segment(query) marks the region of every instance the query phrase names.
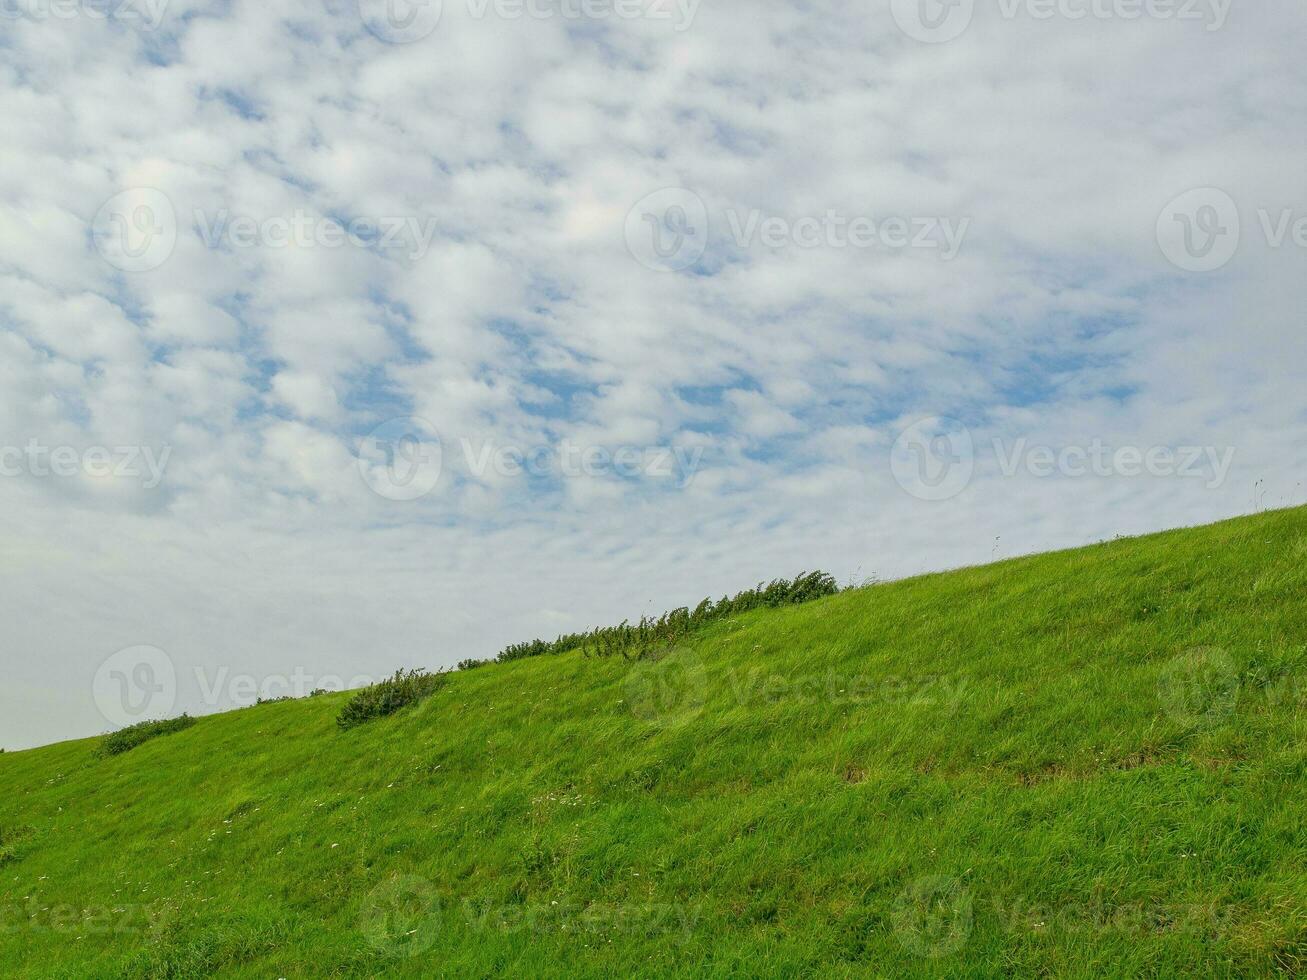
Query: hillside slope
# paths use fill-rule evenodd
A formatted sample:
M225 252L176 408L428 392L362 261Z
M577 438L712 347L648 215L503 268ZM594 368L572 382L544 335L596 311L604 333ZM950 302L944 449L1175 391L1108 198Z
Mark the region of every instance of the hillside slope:
M652 664L560 654L461 672L421 705L344 732L335 725L345 694L260 706L216 717L106 759L89 740L0 756L0 975L37 977L610 976L1302 975L1307 969L1307 510L1300 509L851 591L794 608L728 617Z

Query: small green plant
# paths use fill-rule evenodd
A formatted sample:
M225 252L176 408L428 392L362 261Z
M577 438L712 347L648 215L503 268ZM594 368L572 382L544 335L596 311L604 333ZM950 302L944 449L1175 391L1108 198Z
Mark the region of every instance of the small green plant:
M33 833L33 828L29 826L9 827L0 826L0 867L19 860L18 844Z
M105 737L100 746L100 753L103 757L123 754L154 738L175 733L190 727L196 723L194 718L184 714L177 718L166 720L142 722L117 731Z
M501 652L495 660L502 663L525 658L564 653L581 648L587 656L609 657L619 655L629 660L643 659L699 630L711 622L759 608L772 608L803 603L840 592L835 578L826 572L801 573L792 580L779 579L716 601L706 598L692 610L685 606L666 613L656 619L644 616L636 625L626 621L616 626L599 628L588 632L561 636L551 642L539 639L510 646Z
M433 694L447 683L445 673L431 673L421 669L399 670L393 677L363 689L354 695L342 710L336 721L341 729L347 730L374 719L390 715L405 707L417 703Z

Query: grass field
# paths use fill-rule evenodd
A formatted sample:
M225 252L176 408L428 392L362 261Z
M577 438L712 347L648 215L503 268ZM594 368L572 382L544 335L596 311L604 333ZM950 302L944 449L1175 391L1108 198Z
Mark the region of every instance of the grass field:
M550 655L459 672L421 704L346 731L335 724L347 694L269 704L210 718L113 756L92 739L0 756L0 975L42 977L687 976L1293 976L1307 970L1307 514L1300 509L845 592L804 605L725 618L651 662Z

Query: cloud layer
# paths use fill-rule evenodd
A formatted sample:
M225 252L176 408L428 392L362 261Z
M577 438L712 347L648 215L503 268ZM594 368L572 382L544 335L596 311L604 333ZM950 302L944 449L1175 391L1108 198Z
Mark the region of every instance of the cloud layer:
M217 672L354 677L487 655L510 641L621 619L817 566L847 577L890 577L1302 501L1307 462L1305 359L1307 16L1298 2L1044 3L626 2L252 2L0 0L0 467L0 612L5 616L0 744L17 747L106 729L93 689L97 668L116 650L145 643L165 650L179 673L177 709L212 710L241 699L205 696Z

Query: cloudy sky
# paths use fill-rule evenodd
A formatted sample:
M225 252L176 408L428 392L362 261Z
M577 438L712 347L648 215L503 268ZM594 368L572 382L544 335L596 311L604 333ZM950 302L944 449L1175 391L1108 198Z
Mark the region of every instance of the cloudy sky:
M152 697L151 712L215 711L253 698L489 655L508 642L621 620L819 566L846 580L889 578L1307 501L1307 332L1307 10L1299 0L702 0L214 0L0 0L0 745L12 749L111 729Z

